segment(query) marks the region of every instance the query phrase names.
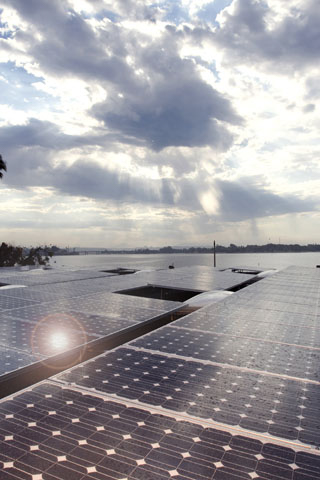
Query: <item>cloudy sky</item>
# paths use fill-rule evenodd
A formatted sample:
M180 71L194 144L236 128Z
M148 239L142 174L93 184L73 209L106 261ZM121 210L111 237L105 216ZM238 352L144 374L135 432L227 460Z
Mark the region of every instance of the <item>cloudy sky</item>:
M319 0L152 0L2 0L0 12L0 151L9 168L0 184L0 240L24 245L49 243L65 246L127 247L177 245L211 245L214 239L222 244L320 242L320 184L319 101L320 93L320 17Z

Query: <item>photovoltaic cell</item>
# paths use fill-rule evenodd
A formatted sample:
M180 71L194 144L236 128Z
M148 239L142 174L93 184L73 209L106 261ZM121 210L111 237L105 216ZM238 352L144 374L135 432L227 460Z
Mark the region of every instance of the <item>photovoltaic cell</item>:
M3 375L29 365L33 364L39 360L39 357L30 353L14 349L10 347L8 348L0 344L0 375Z
M0 344L7 349L12 349L14 353L10 353L10 361L6 361L3 370L4 374L34 363L38 359L43 360L61 352L66 352L100 337L106 336L176 308L177 303L151 299L142 299L114 294L109 291L116 286L118 289L119 281L127 285L136 284L140 282L137 278L132 280L120 279L114 281L112 277L96 272L71 272L34 270L19 272L13 270L11 274L6 273L2 278L7 278L9 284L27 284L26 288L18 288L0 289ZM13 356L19 356L19 361L15 362Z
M208 306L127 345L113 350L55 376L52 382L45 382L0 402L0 452L6 451L5 457L0 457L4 479L41 478L46 480L99 479L162 480L172 478L179 480L229 479L312 480L320 478L320 435L319 411L320 385L318 376L319 354L319 318L320 273L313 270L292 268L276 274L235 293L222 301ZM24 325L25 332L45 316L49 316L51 324L70 326L68 316L77 318L81 326L74 338L82 331L98 336L107 327L116 328L116 322L135 322L147 312L154 314L170 308L171 303L117 295L109 292L151 284L203 290L228 288L254 277L231 272L224 272L200 267L108 278L82 278L80 273L42 277L50 280L45 284L22 290L39 288L40 304L7 309L4 313L7 319ZM4 327L2 342L13 340L14 334ZM20 295L14 298L37 301L37 297ZM61 294L58 302L49 296ZM19 336L21 348L25 335ZM41 340L46 337L45 331L40 333Z
M145 479L160 480L175 478L179 480L230 479L312 479L320 479L320 457L302 450L298 451L290 447L247 437L239 434L220 430L204 424L187 421L181 417L164 415L153 409L141 408L69 387L65 388L49 382L45 382L0 403L0 451L7 455L0 457L2 465L2 479L41 478L45 480L87 480L91 479L110 480L118 479L139 480Z
M320 423L317 419L319 408L317 404L320 393L320 385L274 376L214 365L157 354L146 351L127 348L120 348L59 375L58 380L110 394L152 405L160 406L165 409L215 421L256 432L267 433L274 436L317 445L320 441L319 433Z
M19 298L15 298L8 296L4 295L0 295L0 311L10 310L11 309L23 307L27 307L33 305L39 304L39 301L32 300Z
M318 348L296 343L300 340L316 345L317 329L310 330L300 321L310 317L315 320L313 315L292 316L299 327L298 334L288 327L290 323L282 325L277 323L278 311L271 309L269 317L263 316L264 310L252 308L254 301L251 289L263 296L263 281L244 290L244 296L251 301L243 309L251 321L250 312L254 312L258 339L246 334L253 322L248 322L243 325L242 304L236 308L235 297L241 298L242 291L223 301L194 312L171 325L160 329L131 343L129 351L117 360L118 350L85 365L62 374L59 378L86 388L93 388L123 398L129 398L144 404L157 405L167 410L177 411L229 425L235 425L246 430L265 433L278 438L285 438L312 445L320 444L318 421L312 421L317 417L319 393L318 371L319 353ZM268 323L272 318L273 334L268 341L261 337L261 324L268 331ZM220 328L235 328L232 332L216 333L215 322L219 322ZM283 280L279 273L277 282ZM136 356L135 360L132 365L132 356ZM290 302L288 293L285 298Z
M139 347L188 357L241 367L314 380L320 380L318 366L320 362L320 350L302 347L285 343L257 340L247 337L227 335L218 335L204 331L199 332L182 328L177 329L169 325L135 341L133 345Z
M31 353L39 358L48 357L73 348L86 343L97 337L88 336L85 332L75 328L73 330L71 321L58 323L55 316L52 316L47 319L36 324L7 317L2 317L1 321L0 340L0 344L5 345L9 348L25 351ZM73 327L77 327L76 322Z
M211 317L204 319L194 318L192 316L181 321L175 323L175 327L188 328L201 332L208 332L225 335L240 335L244 337L250 337L258 339L293 344L304 346L308 346L316 348L320 348L320 330L309 326L295 325L293 329L291 324L280 324L261 321L240 321L236 320L233 322L225 316Z

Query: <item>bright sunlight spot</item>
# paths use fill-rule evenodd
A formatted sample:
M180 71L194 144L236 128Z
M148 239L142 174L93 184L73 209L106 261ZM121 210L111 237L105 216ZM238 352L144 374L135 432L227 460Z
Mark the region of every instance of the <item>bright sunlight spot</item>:
M50 345L56 349L61 349L65 348L68 344L69 343L68 340L67 335L62 332L54 332L50 337Z

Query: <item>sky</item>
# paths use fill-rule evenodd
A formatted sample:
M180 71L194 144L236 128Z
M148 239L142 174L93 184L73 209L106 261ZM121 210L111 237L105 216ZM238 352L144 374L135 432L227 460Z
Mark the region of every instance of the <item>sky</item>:
M174 245L212 245L213 240L220 244L320 243L320 145L319 141L320 53L320 17L319 0L153 0L2 0L0 7L0 152L8 167L0 183L0 240L18 245L44 245L118 248Z

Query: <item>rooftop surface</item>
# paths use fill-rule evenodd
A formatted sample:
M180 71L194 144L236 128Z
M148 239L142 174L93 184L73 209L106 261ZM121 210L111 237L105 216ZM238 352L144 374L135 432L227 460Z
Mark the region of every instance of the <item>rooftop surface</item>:
M48 363L73 349L79 349L79 364L58 373L52 370L50 378L3 398L0 403L0 480L26 479L31 480L109 480L120 479L137 480L276 479L309 480L320 479L320 382L319 378L320 352L320 270L293 266L253 283L255 275L202 267L189 267L180 269L119 275L102 272L41 270L2 272L0 283L10 285L0 288L0 369L0 382L20 381L25 375L31 376L42 363ZM175 289L197 293L214 290L236 291L218 301L189 313L144 335L138 327L169 316L185 307L185 302L115 293L152 285L163 297L169 292L171 299ZM106 341L129 328L135 338L81 363L81 353L97 342Z

